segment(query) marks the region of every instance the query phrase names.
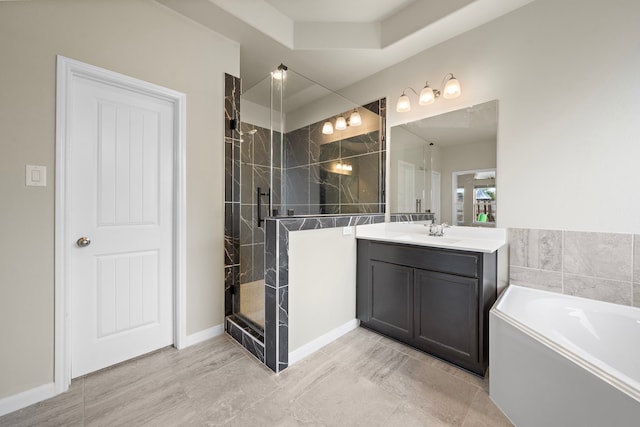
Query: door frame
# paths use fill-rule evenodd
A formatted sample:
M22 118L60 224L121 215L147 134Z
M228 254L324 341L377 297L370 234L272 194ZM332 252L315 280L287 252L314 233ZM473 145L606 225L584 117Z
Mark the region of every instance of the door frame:
M56 118L56 143L55 199L54 292L54 386L56 395L68 390L71 380L71 324L73 320L69 311L71 306L70 270L69 266L70 258L69 249L65 247L65 235L67 231L67 218L69 202L69 184L67 166L69 162L70 122L72 83L73 77L80 77L165 100L174 105L173 197L173 324L174 346L179 349L186 347L186 157L185 153L186 137L186 94L58 55L57 59Z

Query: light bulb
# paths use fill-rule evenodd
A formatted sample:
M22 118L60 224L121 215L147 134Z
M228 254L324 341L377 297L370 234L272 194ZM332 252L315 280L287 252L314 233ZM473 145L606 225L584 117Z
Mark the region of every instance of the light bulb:
M272 77L276 80L283 80L285 77L285 71L279 69L272 72Z
M396 111L399 112L408 112L411 110L411 106L409 97L403 92L400 98L398 99L396 107Z
M342 116L341 116L336 119L335 129L338 130L345 130L347 127L346 119Z
M323 124L322 131L323 134L333 134L333 126L330 121L328 121Z
M427 81L425 86L422 90L419 97L419 104L425 106L423 105L428 105L433 103L435 101L435 97L433 89L429 86Z
M350 116L349 123L352 126L359 126L362 124L362 120L360 115L356 108L354 110Z
M451 99L460 96L461 92L461 87L459 81L451 73L451 76L448 81L447 81L443 90L443 97L446 99Z

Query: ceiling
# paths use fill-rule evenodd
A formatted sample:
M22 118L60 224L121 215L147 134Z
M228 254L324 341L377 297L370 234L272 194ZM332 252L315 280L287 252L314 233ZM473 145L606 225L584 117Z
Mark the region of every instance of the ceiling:
M532 0L270 0L155 0L240 44L240 74L244 88L249 88L268 76L282 62L296 72L334 91L339 90L408 58L424 50L527 4Z
M266 0L267 3L294 21L301 22L376 22L381 21L396 13L410 4L416 2L414 0L323 0Z

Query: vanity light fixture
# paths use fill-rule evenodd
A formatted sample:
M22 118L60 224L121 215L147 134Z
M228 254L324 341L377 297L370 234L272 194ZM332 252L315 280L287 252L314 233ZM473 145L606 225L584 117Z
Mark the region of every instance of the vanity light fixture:
M330 121L326 121L323 125L322 129L322 133L328 135L333 134L334 130L332 123Z
M324 134L333 134L334 129L337 130L344 130L348 128L346 127L352 126L354 127L362 125L362 119L356 107L353 111L350 115L349 120L345 119L345 114L340 114L337 118L335 122L335 127L330 121L326 121L323 125L322 132Z
M405 88L397 102L396 109L397 112L407 112L411 110L411 102L408 96L405 92L408 88L419 97L419 105L427 105L432 104L435 100L441 96L446 99L452 99L461 95L461 87L459 82L452 73L448 73L444 78L440 89L434 89L430 87L428 80L419 95L413 88L409 87Z

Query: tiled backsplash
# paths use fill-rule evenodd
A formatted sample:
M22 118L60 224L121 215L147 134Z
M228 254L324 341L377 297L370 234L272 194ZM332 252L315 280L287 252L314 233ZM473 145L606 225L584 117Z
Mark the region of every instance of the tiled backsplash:
M640 307L640 235L612 233L527 229L509 229L509 271L510 283L545 290L615 303Z

